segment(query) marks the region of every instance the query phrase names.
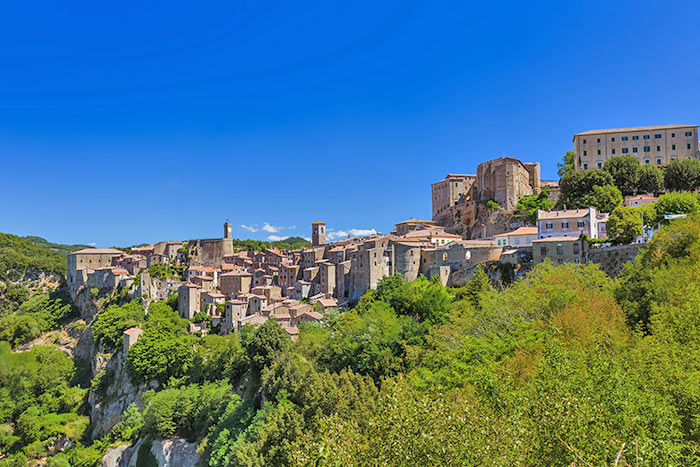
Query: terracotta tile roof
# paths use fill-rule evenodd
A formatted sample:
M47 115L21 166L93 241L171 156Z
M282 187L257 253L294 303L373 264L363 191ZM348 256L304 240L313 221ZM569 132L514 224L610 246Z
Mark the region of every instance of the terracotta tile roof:
M316 221L311 224L313 225L326 225L326 223L321 221Z
M82 254L110 254L119 255L126 254L125 252L120 250L109 248L104 249L93 248L89 248L81 250L71 253L71 255Z
M571 210L546 211L538 210L538 220L564 219L577 218L582 218L588 216L589 212L589 209L575 209Z
M143 331L143 330L137 327L133 327L124 331L123 334L132 335L136 334L144 332Z
M320 303L324 308L329 307L336 307L338 304L337 300L333 298L322 298L324 299L320 299L318 303Z
M416 223L431 224L435 226L436 222L428 220L423 220L415 218L410 218L408 220L396 223L395 225L400 225L405 224Z
M502 237L514 235L537 235L538 231L537 227L521 227L513 231L500 234L494 235L494 237Z
M575 134L574 137L577 136L589 135L604 134L628 132L634 132L662 130L676 129L691 128L698 128L698 125L689 125L672 124L668 125L648 126L637 127L621 128L612 129L591 130Z
M307 312L303 312L302 315L306 315L316 320L318 320L322 319L323 315L320 313L313 311L305 311Z

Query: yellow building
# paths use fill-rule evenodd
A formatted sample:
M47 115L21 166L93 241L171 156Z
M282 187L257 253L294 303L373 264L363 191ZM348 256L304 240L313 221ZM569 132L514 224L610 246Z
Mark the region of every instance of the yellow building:
M661 125L655 126L639 127L588 131L576 134L573 139L575 156L574 161L576 169L583 170L602 168L605 161L615 156L628 154L637 158L641 164L664 166L674 159L695 157L700 158L698 150L698 125Z

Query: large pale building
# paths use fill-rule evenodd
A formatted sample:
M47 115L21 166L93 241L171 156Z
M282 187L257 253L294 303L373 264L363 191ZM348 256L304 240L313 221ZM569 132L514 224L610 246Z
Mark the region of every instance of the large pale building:
M583 170L602 168L605 161L615 156L629 154L637 158L641 164L664 166L674 159L679 158L700 158L698 150L698 125L661 125L655 126L639 127L588 131L574 135L574 162L576 169Z

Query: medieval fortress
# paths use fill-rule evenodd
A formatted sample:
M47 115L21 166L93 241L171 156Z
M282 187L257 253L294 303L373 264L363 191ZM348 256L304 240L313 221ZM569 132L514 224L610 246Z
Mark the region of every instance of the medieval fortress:
M145 305L177 295L178 310L182 317L191 320L190 331L205 333L214 328L223 334L239 330L246 325L258 325L269 319L276 319L290 335L295 336L301 323L320 320L329 308L352 306L384 276L399 274L410 282L423 275L449 286L463 286L480 264L492 273L501 271L500 265L508 265L516 275L548 257L555 263L595 261L610 267L613 273L623 259L635 255L639 245L615 250L621 261L610 261L610 256L600 251L592 252L583 238L606 238L607 213L597 212L594 208L559 211L539 211L535 227L514 215L518 201L523 197L540 194L544 188L552 201L558 197L558 182L541 181L539 162L525 163L513 157L502 157L478 164L476 175L450 174L432 185L432 220L412 218L395 224L393 232L327 242L326 223L318 221L311 224L312 247L286 251L270 248L260 251L234 249L231 224L225 222L222 238L159 242L146 247L133 248L128 252L116 249L85 249L68 255L68 284L74 299L85 293L110 293L127 290L132 298L140 297ZM639 155L641 163L651 164L650 149L639 150L634 142L652 141L665 151L655 162L661 165L675 157L674 151L682 147L683 157L698 157L697 126L667 125L662 126L586 132L574 136L576 170L600 167L603 161L618 153ZM184 272L178 277L150 274L158 263ZM654 197L642 196L626 202L635 204L653 202Z

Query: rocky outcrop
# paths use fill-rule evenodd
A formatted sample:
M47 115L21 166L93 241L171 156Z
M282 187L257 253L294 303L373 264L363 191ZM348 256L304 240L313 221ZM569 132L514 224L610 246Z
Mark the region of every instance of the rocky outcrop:
M133 403L141 407L143 394L147 388L145 384L134 387L126 370L123 352L117 352L109 361L98 355L93 359L93 370L95 374L103 370L110 373L111 381L103 391L90 391L88 398L88 403L91 409L90 416L92 424L92 439L96 439L108 433L114 425L120 421L122 413Z
M155 440L151 442L150 454L152 454L156 461L158 466L165 467L194 467L197 463L200 456L197 450L200 444L196 443L191 443L179 438L164 440ZM126 445L122 445L109 449L101 461L101 467L131 467L135 466L138 460L140 451L142 456L144 454L141 449L142 444L147 442L147 440L139 439L134 445L130 446Z

